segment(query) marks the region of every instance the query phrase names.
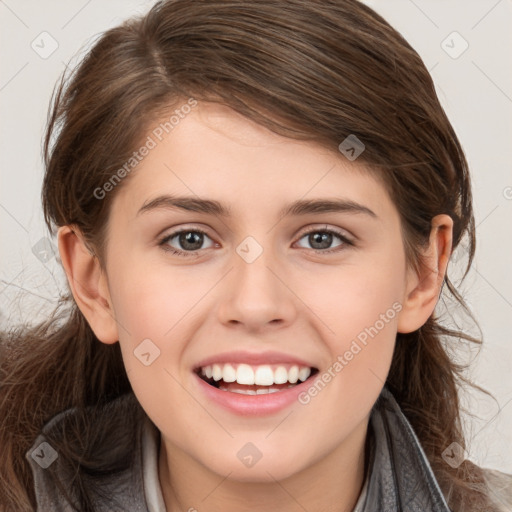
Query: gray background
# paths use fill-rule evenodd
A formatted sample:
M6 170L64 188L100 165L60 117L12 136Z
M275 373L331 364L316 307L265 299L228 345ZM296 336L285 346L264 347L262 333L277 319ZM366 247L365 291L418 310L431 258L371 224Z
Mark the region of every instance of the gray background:
M510 49L512 45L512 0L366 0L401 32L422 57L435 82L439 97L464 147L472 171L478 247L475 264L461 289L478 320L483 332L484 344L479 355L462 347L460 357L474 360L468 376L495 395L497 403L476 392L463 393L463 403L479 417L463 416L470 443L468 456L478 464L512 473L512 342L512 273L510 269L512 246L510 222L512 218L512 174L510 169L512 138L512 73ZM65 291L63 270L49 247L40 204L40 191L42 176L41 143L49 100L53 86L66 65L73 66L102 31L116 25L130 15L145 12L153 2L140 0L32 1L0 0L0 120L0 223L1 235L0 258L0 321L3 327L16 323L41 321L54 306L59 293ZM448 306L450 319L474 333L473 327ZM449 271L453 273L462 261L457 255Z

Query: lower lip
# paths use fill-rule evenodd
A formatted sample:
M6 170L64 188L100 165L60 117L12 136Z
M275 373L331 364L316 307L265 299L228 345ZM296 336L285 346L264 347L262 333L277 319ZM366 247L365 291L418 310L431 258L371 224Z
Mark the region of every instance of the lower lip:
M194 376L197 381L202 392L212 401L231 412L244 416L259 416L271 414L278 412L298 401L298 395L310 387L312 379L307 380L290 388L284 389L281 391L267 394L253 395L246 395L222 390L218 389L204 381L194 371Z

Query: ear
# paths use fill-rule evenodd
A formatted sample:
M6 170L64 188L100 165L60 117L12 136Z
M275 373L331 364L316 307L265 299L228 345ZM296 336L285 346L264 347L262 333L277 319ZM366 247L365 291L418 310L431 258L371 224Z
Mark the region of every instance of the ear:
M399 314L397 328L399 333L407 333L415 331L424 325L434 310L440 295L449 259L451 254L453 223L451 217L445 214L435 216L432 220L428 247L423 254L423 261L419 273L410 268L407 273L406 292L402 305L403 307Z
M58 248L65 272L74 298L77 304L97 338L104 343L111 344L118 341L118 332L109 292L107 279L97 257L87 246L78 228L66 225L58 229Z

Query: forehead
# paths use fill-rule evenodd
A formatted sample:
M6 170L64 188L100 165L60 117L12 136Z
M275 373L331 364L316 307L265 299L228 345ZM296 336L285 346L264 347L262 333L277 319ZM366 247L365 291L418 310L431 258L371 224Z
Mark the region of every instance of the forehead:
M254 212L269 209L271 204L281 211L283 206L300 198L327 197L340 197L360 202L372 203L376 208L393 207L382 183L362 165L347 160L341 153L330 151L314 142L294 140L277 134L222 105L201 102L170 129L165 123L167 118L155 121L143 140L151 147L137 165L129 179L116 194L114 208L133 218L138 210L149 200L166 193L216 199L229 206L230 213L235 216L245 210Z

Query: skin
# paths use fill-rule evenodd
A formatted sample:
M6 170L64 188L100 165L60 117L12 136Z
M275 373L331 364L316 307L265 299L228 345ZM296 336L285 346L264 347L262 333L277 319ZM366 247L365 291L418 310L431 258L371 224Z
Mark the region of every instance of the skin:
M136 396L163 436L158 462L160 483L168 511L186 511L194 506L199 512L262 511L352 511L363 485L364 447L370 412L384 384L390 365L397 332L411 332L424 324L435 308L452 246L452 220L445 214L433 218L429 247L424 251L425 264L417 274L406 263L398 213L384 186L360 165L316 145L279 136L220 105L200 103L149 153L115 195L109 220L105 270L86 248L78 230L65 226L58 230L59 251L75 300L98 338L104 343L120 343L128 375ZM191 370L200 360L220 352L240 349L255 352L274 350L304 358L323 373L348 349L352 340L398 301L402 310L306 405L297 403L278 413L256 418L240 417L213 404L201 394ZM164 193L215 199L232 209L232 218L166 208L136 215L144 203ZM377 217L359 213L335 212L278 218L278 210L295 199L344 198L370 208ZM197 257L182 257L166 252L157 242L181 227L207 231ZM355 243L348 246L335 236L325 249L303 233L310 229L338 229ZM142 365L132 352L147 337L160 349L160 356L149 366ZM254 238L264 250L256 260L248 264L235 250L248 235ZM250 469L238 461L237 452L250 441L264 456ZM166 245L186 251L177 236ZM342 249L337 252L314 253L319 250Z

